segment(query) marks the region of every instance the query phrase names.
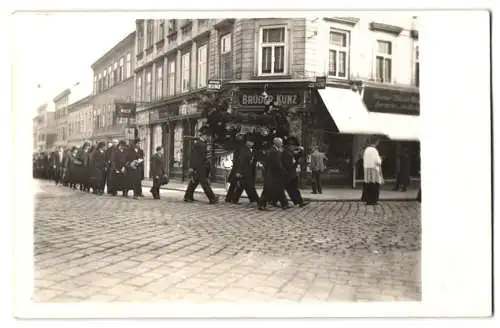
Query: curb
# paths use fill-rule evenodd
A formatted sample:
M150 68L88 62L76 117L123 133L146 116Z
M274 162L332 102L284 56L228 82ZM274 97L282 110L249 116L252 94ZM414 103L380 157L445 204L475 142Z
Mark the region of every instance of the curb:
M357 198L348 198L336 199L332 198L324 199L311 199L307 197L302 197L306 200L310 202L364 202ZM415 198L382 198L378 201L385 202L417 202L416 196ZM167 187L163 186L159 189L185 192L185 189L176 188L172 187ZM221 197L225 197L225 194L221 194L214 191L215 195ZM195 193L198 194L202 194L205 192L196 190ZM245 199L249 198L245 195L242 195L241 198ZM144 185L143 183L143 187L152 187L149 185Z

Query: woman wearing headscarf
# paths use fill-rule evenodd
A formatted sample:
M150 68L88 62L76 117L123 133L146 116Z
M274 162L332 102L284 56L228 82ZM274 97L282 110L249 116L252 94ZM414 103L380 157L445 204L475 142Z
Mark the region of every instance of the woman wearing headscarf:
M382 167L382 160L377 149L379 142L379 137L374 137L365 149L363 155L364 179L362 201L365 201L367 205L376 205L379 199L379 195L380 185L383 184L383 179L381 165Z

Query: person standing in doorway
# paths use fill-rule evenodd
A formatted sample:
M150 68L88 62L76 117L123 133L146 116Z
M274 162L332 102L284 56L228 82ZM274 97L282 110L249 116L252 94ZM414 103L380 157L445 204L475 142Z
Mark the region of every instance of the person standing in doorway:
M407 188L410 184L410 157L407 150L403 149L398 157L398 163L396 173L396 181L395 185L393 189L395 191L399 190L400 186L403 192L405 192Z
M313 194L318 194L316 193L322 194L321 174L325 169L325 162L327 159L326 155L323 152L319 151L319 147L317 145L313 147L313 151L311 154L311 159L310 164L312 176L312 186Z
M367 205L376 205L379 199L380 184L383 184L382 165L382 160L377 149L379 143L379 139L375 137L372 140L366 148L363 154L364 180L362 200L366 202Z

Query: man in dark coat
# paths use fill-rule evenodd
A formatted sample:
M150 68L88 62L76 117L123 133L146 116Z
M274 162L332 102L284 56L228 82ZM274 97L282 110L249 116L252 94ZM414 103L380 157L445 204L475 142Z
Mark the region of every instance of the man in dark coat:
M63 168L62 177L63 186L69 187L69 171L71 163L72 153L73 152L69 149L65 149L63 157L62 168Z
M153 185L150 191L152 194L154 199L160 199L160 192L159 192L162 182L165 177L165 164L163 160L163 148L160 146L156 148L156 153L151 157L150 164L150 175L153 179Z
M236 177L240 183L239 183L237 188L234 194L233 203L238 204L239 200L243 191L245 191L249 199L250 204L255 204L259 202L259 198L255 186L255 171L257 159L257 155L255 149L253 149L255 142L249 137L247 137L245 145L241 148L239 156L239 160L236 167Z
M239 165L239 161L240 161L239 157L240 151L244 146L243 142L244 136L243 134L236 134L236 145L235 150L233 154L232 167L228 177L228 180L230 184L226 194L225 201L231 203L235 202L235 198L236 194L235 193L237 186L240 182L236 175L236 170Z
M142 193L142 186L143 168L141 171L141 167L143 167L144 156L144 152L139 148L138 144L140 140L136 139L131 142L127 152L127 164L126 171L127 189L127 193L130 187L133 191L133 195L134 199L138 199Z
M118 190L116 187L116 181L112 181L114 176L112 173L111 164L113 154L118 148L118 143L119 143L117 139L113 139L113 141L112 142L108 144L108 147L105 152L106 161L106 165L105 184L107 188L107 194L111 195Z
M208 175L210 164L207 158L207 134L202 133L199 138L194 144L191 151L190 171L191 177L190 181L184 195L184 201L189 202L194 201L194 192L199 183L202 187L206 195L209 200L210 204L216 204L218 201L218 197L214 193L208 181Z
M107 163L105 149L106 144L103 142L99 142L95 150L92 152L90 166L89 164L90 174L90 183L93 190L93 194L100 195L104 195L104 189L106 169Z
M59 146L52 156L52 166L54 170L54 179L56 186L60 183L62 183L63 173L63 161L65 154L62 146Z
M283 176L284 178L284 170L282 164L281 155L283 144L282 138L274 138L272 148L267 155L264 164L264 187L260 199L259 206L259 210L267 210L267 203L270 202L279 201L282 209L286 209L290 208L285 195Z
M410 157L407 150L403 149L400 153L397 158L396 177L396 182L393 190L396 191L401 187L402 191L405 192L407 188L410 184Z
M111 168L110 177L112 189L111 190L111 195L116 196L118 190L122 190L123 197L126 197L128 188L126 178L126 169L128 157L128 153L126 149L126 145L124 141L120 141L117 146L117 149L111 153Z
M298 166L300 157L303 156L302 148L299 147L297 139L294 137L289 137L285 143L285 147L282 153L282 160L284 172L284 187L290 198L293 203L302 207L310 203L303 200L299 188L299 178L297 172L297 166Z

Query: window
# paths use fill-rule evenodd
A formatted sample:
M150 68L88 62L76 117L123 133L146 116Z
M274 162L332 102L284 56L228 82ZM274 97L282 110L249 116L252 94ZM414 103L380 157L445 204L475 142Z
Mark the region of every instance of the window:
M208 21L208 19L198 19L198 23L200 27L201 26L203 27L207 25Z
M160 20L158 27L158 41L160 41L164 39L165 37L165 22L164 20Z
M118 81L118 64L116 61L113 66L113 85L117 83Z
M146 83L145 88L146 86L145 95L145 101L149 102L151 101L152 85L152 75L151 70L148 70L146 73Z
M146 34L146 49L148 49L153 46L153 30L154 20L149 20L147 21Z
M220 72L221 79L232 79L232 58L231 33L221 36L220 45L220 58L221 62L220 64L221 74Z
M138 101L142 101L142 78L141 76L137 76L136 85L136 98Z
M104 79L103 85L103 89L107 89L108 87L107 72L107 70L104 70L103 75L103 81Z
M108 68L108 87L111 87L112 85L112 65L109 65Z
M137 23L137 52L138 54L142 52L144 49L144 21L142 20Z
M98 79L97 75L94 75L93 89L93 93L96 94L98 91Z
M419 86L419 47L418 43L415 47L415 85L418 86Z
M285 27L266 27L261 29L260 37L259 68L259 74L284 74L286 69L286 31Z
M131 54L129 53L126 58L126 79L130 77L132 75L131 58Z
M98 87L97 92L101 92L103 88L103 85L102 76L100 72L98 75Z
M198 48L198 70L197 74L198 78L197 87L200 88L205 87L207 84L207 45L204 45Z
M380 82L389 83L392 81L392 42L388 41L377 40L376 69L376 81Z
M185 92L188 91L189 87L189 83L190 65L190 52L183 54L181 60L181 92Z
M175 19L171 19L170 21L169 19L168 26L168 32L169 34L177 31L177 23Z
M345 31L335 30L331 30L329 36L329 46L328 75L334 77L342 78L346 78L348 73L349 40L349 33Z
M175 93L175 72L176 64L175 60L168 62L168 96L173 96Z
M118 81L122 81L124 78L124 59L122 56L119 61L119 66L118 77Z
M158 99L158 100L163 98L163 65L159 64L156 69L156 99Z

